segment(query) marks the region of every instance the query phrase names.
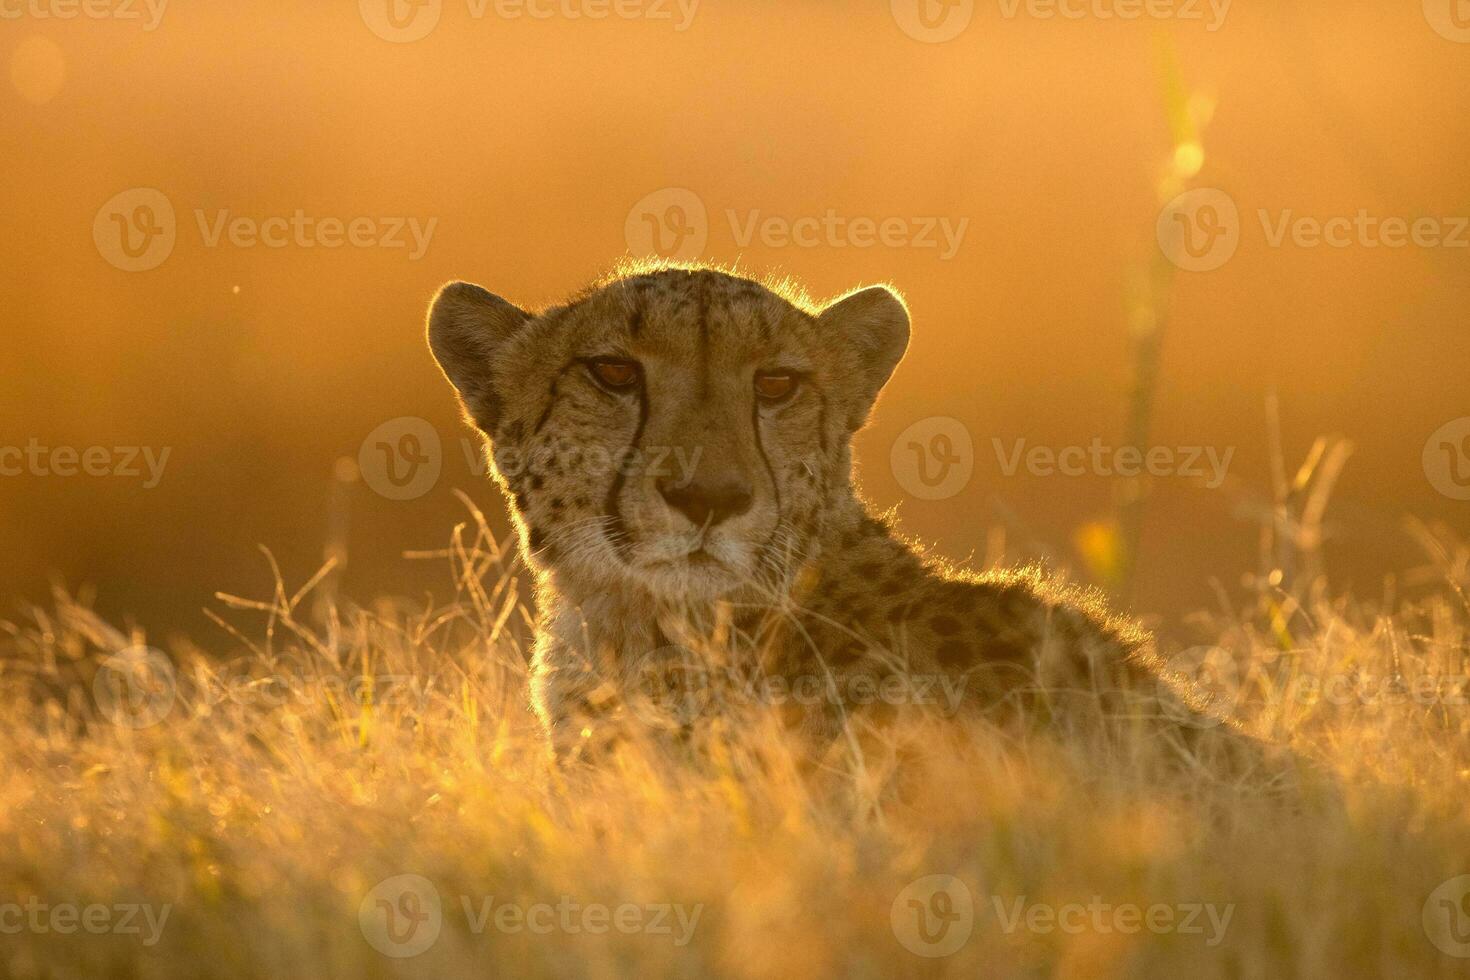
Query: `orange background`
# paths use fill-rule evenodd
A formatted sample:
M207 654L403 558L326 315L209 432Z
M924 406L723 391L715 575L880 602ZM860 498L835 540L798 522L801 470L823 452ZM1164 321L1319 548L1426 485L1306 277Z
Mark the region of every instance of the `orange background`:
M1005 522L1010 558L1045 551L1074 564L1077 529L1111 513L1113 480L1002 475L991 438L1057 447L1123 438L1135 289L1155 261L1161 178L1174 151L1159 51L1171 48L1187 92L1212 108L1195 186L1222 188L1240 205L1243 237L1236 257L1212 273L1179 273L1165 297L1168 318L1152 443L1237 448L1227 486L1213 492L1176 478L1152 483L1135 607L1171 615L1214 602L1212 578L1232 589L1256 561L1251 501L1270 497L1265 398L1279 394L1287 462L1294 467L1320 433L1343 433L1358 447L1334 499L1329 564L1336 585L1376 596L1383 576L1418 563L1402 522L1409 513L1470 531L1470 506L1435 492L1420 462L1429 433L1470 411L1470 250L1269 247L1255 212L1416 217L1469 215L1470 47L1438 36L1415 3L1235 2L1218 32L1193 22L1007 19L996 2L977 4L972 26L948 43L924 44L901 31L886 4L704 2L685 32L666 21L471 18L464 3L446 3L439 28L417 43L390 44L368 30L354 3L291 4L170 5L156 31L114 20L0 19L0 139L3 143L0 444L169 446L173 452L159 488L119 478L0 478L0 598L42 598L53 572L69 585L96 584L104 612L210 638L199 611L215 590L258 595L270 581L256 544L271 547L294 585L315 570L330 532L333 468L385 420L420 415L445 437L444 475L430 494L402 503L350 486L350 595L447 593L447 570L401 553L442 546L464 512L450 491L465 488L503 522L494 488L471 476L450 394L421 342L423 307L442 281L467 277L525 306L552 304L627 251L623 225L634 202L666 186L693 189L709 210L708 259L795 275L821 296L880 280L902 289L915 317L914 343L856 452L867 493L948 555L984 557L990 528ZM439 219L427 255L411 262L403 250L205 247L192 212L225 208L238 215L401 216ZM959 254L945 262L932 249L736 246L725 212L971 219ZM888 467L891 442L910 424L934 414L960 418L975 436L975 477L957 497L931 502L909 498ZM92 222L109 197L134 186L160 189L178 212L178 245L154 271L120 272L93 245Z

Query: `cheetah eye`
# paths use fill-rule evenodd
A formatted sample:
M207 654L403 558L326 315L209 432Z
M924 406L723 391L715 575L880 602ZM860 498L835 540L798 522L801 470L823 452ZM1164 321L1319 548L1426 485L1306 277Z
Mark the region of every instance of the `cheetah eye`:
M636 361L610 358L601 358L590 362L588 366L591 373L598 382L609 389L622 390L630 388L637 384L640 378L640 367Z
M772 402L780 402L790 397L797 388L798 380L796 376L789 373L771 372L769 373L758 373L755 378L755 388L757 396L763 401Z

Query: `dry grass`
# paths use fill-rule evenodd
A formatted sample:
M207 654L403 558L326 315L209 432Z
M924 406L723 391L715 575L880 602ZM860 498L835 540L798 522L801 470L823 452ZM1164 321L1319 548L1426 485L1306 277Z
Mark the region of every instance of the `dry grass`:
M1157 783L1143 746L1078 746L976 726L943 728L915 712L893 738L930 749L907 761L902 794L880 789L890 761L871 739L862 760L845 753L818 776L799 777L795 751L767 716L740 714L713 728L698 762L674 764L635 746L602 771L559 774L548 767L525 707L522 615L500 553L483 530L450 550L458 591L439 609L337 609L329 576L259 604L226 601L240 655L224 664L183 646L171 650L175 698L158 724L142 727L110 722L109 656L144 639L115 632L72 598L7 629L0 685L5 723L0 788L0 903L44 902L43 926L0 935L0 974L13 977L742 976L1461 976L1468 964L1437 949L1420 917L1432 890L1470 868L1468 706L1452 696L1416 697L1422 677L1464 685L1466 553L1446 537L1424 536L1437 564L1392 610L1307 596L1294 604L1279 597L1201 622L1244 669L1247 712L1323 762L1341 781L1341 800L1272 801L1203 776ZM443 903L439 938L416 958L387 958L368 941L359 913L377 883L406 873L426 877ZM915 956L908 885L929 875L955 875L974 899L973 935L948 957ZM60 933L49 909L142 902L165 919L153 945L145 916L138 935ZM1127 912L1063 911L1065 929L1010 920L1019 907L1166 906L1182 919L1194 904L1211 906L1184 929L1150 929ZM672 905L663 932L582 929L582 908ZM534 913L549 932L496 927L495 908L576 903L566 930L560 912ZM1326 700L1285 692L1290 676L1356 678Z

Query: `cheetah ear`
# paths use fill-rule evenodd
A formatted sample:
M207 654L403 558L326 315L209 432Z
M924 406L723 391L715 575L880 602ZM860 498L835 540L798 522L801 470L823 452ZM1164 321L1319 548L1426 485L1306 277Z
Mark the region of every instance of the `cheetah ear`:
M428 343L444 374L457 390L469 418L487 435L491 434L500 410L500 398L493 385L493 365L504 343L532 316L480 287L469 283L455 282L442 287L430 305L427 327Z
M850 366L849 377L857 389L849 407L848 425L853 432L862 427L877 397L906 351L910 332L910 323L907 308L900 297L885 287L875 286L857 291L835 302L820 314L819 319L824 335L840 338Z

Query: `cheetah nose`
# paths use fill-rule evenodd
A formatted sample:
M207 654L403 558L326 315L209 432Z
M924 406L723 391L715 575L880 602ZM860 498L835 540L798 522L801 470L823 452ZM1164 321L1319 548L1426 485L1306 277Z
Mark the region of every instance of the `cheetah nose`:
M753 501L752 489L742 481L731 479L717 481L704 481L697 478L687 481L677 481L667 478L658 480L658 489L668 504L699 527L712 526L749 511Z

